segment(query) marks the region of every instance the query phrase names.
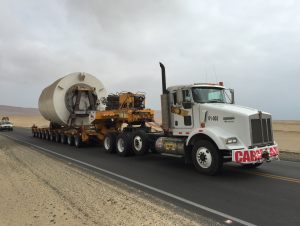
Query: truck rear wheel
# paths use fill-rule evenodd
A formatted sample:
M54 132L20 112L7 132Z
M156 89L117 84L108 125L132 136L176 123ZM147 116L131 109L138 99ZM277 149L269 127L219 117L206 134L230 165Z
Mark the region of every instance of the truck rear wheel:
M68 135L67 137L67 141L68 145L72 146L73 144L74 146L74 137L72 135Z
M194 146L192 150L192 160L195 167L199 172L209 175L214 175L218 173L221 170L222 166L222 160L221 155L218 149L211 142L204 140L200 141L198 141Z
M115 153L116 151L116 133L108 133L105 137L103 142L104 150L108 153Z
M150 141L148 135L145 131L141 130L138 130L133 133L132 146L132 148L135 154L138 155L142 155L146 154L149 150L150 146Z
M117 153L122 156L128 156L130 154L131 150L131 134L129 133L121 133L117 136L116 143L117 149Z
M76 148L78 148L82 147L83 143L81 137L79 135L75 135L74 138L74 144Z

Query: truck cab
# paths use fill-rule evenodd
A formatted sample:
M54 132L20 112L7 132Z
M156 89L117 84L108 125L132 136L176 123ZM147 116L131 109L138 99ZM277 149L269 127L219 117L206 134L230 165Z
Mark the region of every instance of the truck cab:
M223 82L217 83L197 83L189 85L182 85L163 88L162 101L162 125L168 136L157 140L156 146L161 152L184 155L187 159L191 159L197 169L202 172L209 174L214 174L218 172L224 162L234 162L249 167L256 167L260 165L265 161L270 161L273 159L278 159L279 154L277 145L273 139L272 124L272 118L271 114L247 107L236 105L234 99L234 90L224 88ZM164 69L163 67L162 72L164 80ZM166 81L162 82L164 87Z

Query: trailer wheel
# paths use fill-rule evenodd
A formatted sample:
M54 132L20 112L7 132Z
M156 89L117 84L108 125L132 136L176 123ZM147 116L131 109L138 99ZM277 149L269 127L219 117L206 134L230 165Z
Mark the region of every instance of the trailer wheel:
M74 144L76 148L80 148L83 144L81 137L79 135L75 135L74 138Z
M32 131L32 136L35 137L36 137L36 135L35 131Z
M74 137L72 135L68 135L70 136L67 136L67 141L68 145L73 146L74 144Z
M116 133L108 133L105 137L103 142L104 150L108 153L115 153L116 151L116 137L117 137Z
M45 139L48 140L49 140L49 133L47 131L45 134Z
M63 134L62 133L60 140L62 144L66 144L67 142L67 137Z
M56 134L55 139L55 140L58 144L60 141L60 134Z
M50 141L54 141L55 139L55 135L54 137L53 133L50 133L49 137Z
M192 150L192 160L195 167L199 172L209 175L214 175L218 173L221 170L222 166L222 158L220 153L217 147L210 142L205 140L202 140L197 142L194 146Z
M150 142L148 134L144 131L142 130L138 130L133 133L132 146L132 148L135 154L138 155L142 155L146 154L149 150L150 146Z
M41 134L41 138L44 139L45 139L45 133L43 131Z
M129 133L121 133L117 136L116 143L117 149L117 153L121 156L125 156L123 157L130 155L131 150L131 134Z

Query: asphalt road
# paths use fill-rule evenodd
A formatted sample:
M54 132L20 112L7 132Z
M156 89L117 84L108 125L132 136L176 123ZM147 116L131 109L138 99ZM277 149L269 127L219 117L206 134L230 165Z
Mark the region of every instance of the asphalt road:
M300 225L300 162L284 161L278 161L264 164L258 169L247 170L235 165L226 165L220 175L212 177L199 174L190 166L185 165L182 159L174 158L153 154L141 157L120 157L114 154L104 153L101 147L86 147L79 149L62 144L31 137L31 131L27 129L15 128L14 132L4 132L0 133L23 142L36 148L36 149L77 164L118 180L159 197L178 206L211 218L222 223L229 219L233 221L230 225Z

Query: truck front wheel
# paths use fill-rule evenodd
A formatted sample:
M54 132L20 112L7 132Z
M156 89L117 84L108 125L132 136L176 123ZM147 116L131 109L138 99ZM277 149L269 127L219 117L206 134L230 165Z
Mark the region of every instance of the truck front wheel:
M222 166L222 160L221 155L219 151L211 142L204 140L200 141L198 141L194 146L192 150L192 160L195 167L199 172L209 175L214 175L218 173L221 170Z

